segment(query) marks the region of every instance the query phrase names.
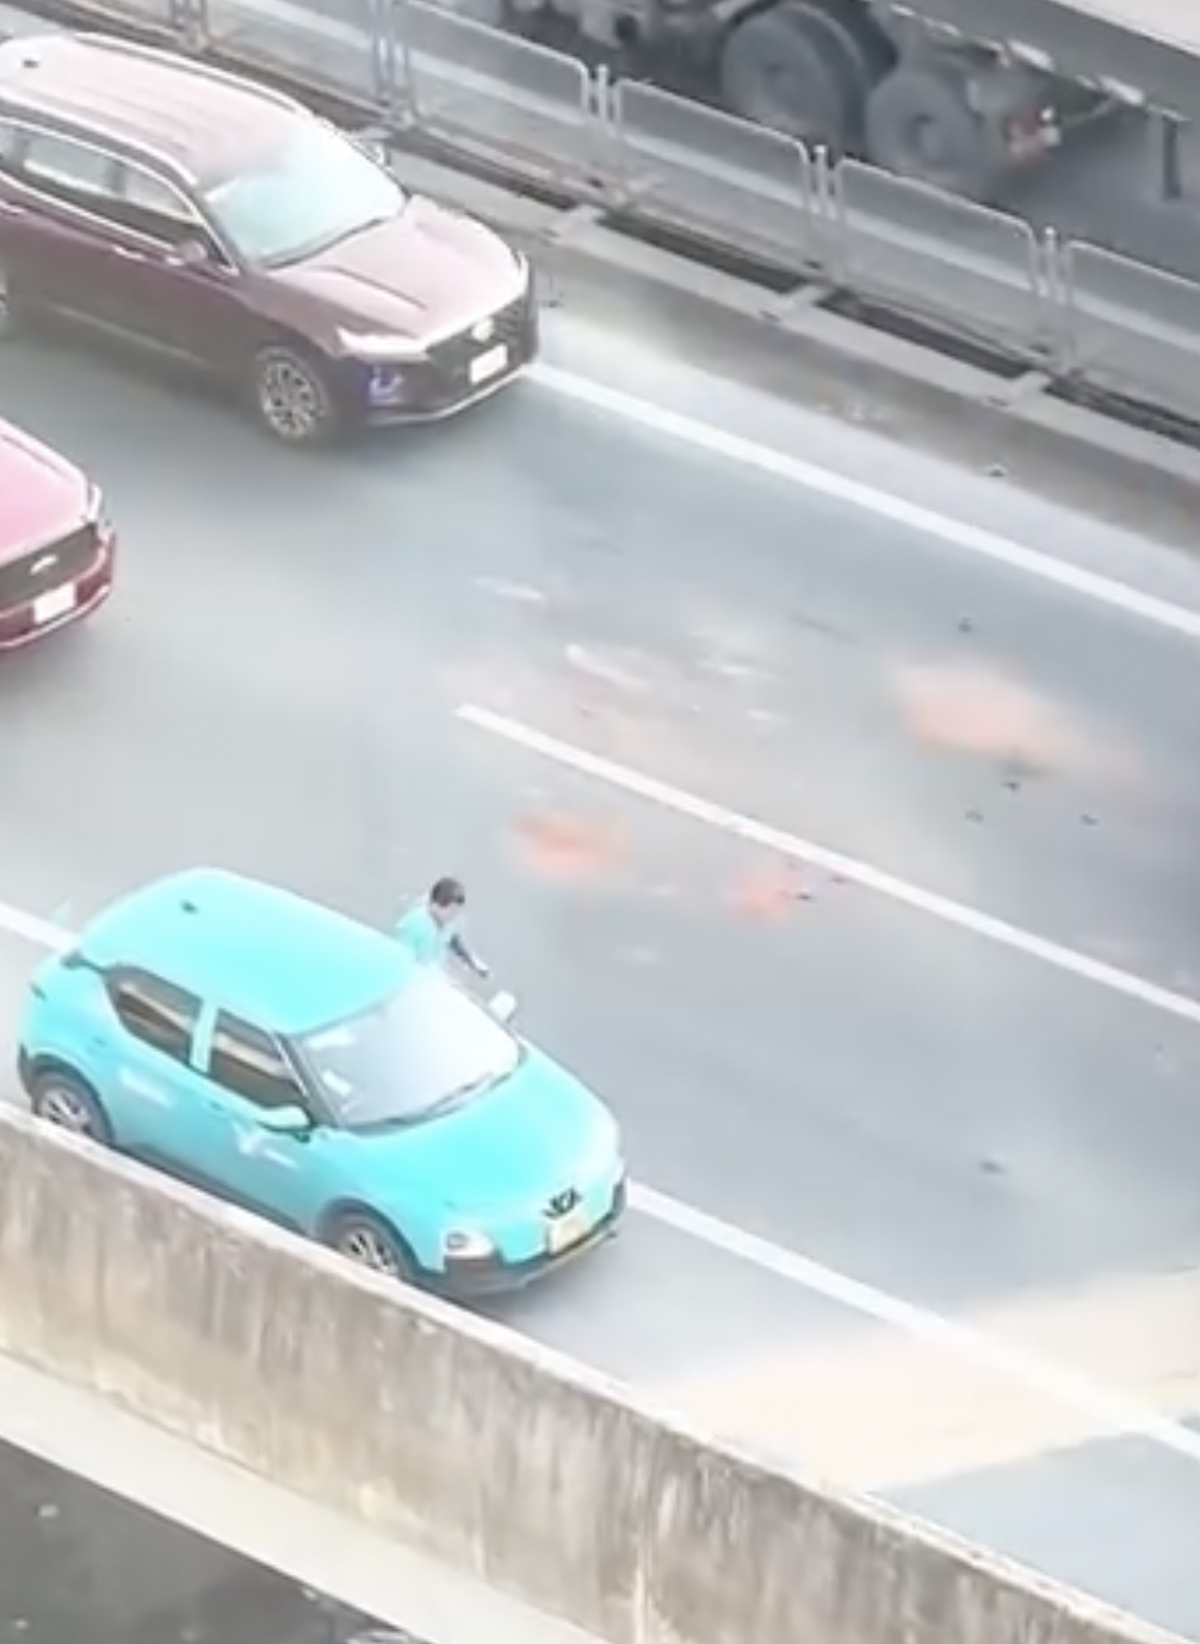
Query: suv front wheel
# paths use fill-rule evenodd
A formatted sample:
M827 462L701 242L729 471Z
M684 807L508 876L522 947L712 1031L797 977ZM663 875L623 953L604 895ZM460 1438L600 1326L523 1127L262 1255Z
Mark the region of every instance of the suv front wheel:
M260 422L276 440L292 446L313 446L329 443L339 432L338 408L322 367L315 359L301 351L284 346L268 346L256 355L253 389L255 405Z

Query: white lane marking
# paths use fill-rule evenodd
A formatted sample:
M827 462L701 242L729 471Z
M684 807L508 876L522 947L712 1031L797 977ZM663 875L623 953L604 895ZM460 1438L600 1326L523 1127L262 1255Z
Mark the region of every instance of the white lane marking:
M682 1233L797 1286L942 1349L965 1362L1008 1377L1038 1393L1088 1415L1103 1431L1139 1436L1192 1461L1200 1461L1200 1435L1133 1401L1127 1400L1067 1368L1048 1363L995 1336L928 1311L829 1268L642 1184L631 1184L630 1204L642 1213Z
M5 902L0 902L0 929L22 939L32 945L54 952L68 952L77 939L74 933L54 921L49 921Z
M1051 1400L991 1368L965 1364L942 1347L877 1322L828 1341L809 1334L764 1344L752 1337L713 1359L683 1365L653 1383L657 1392L717 1430L757 1439L771 1451L805 1462L846 1488L878 1494L1013 1465L1116 1435L1089 1412ZM1131 1398L1165 1418L1185 1420L1200 1407L1200 1345L1194 1323L1200 1312L1200 1268L1132 1276L1121 1274L1067 1290L1022 1292L989 1304L959 1321L1042 1362L1085 1368L1103 1366L1103 1379L1114 1396Z
M1029 547L976 525L969 524L700 420L588 378L547 365L536 366L531 377L555 394L765 475L852 506L952 546L992 560L1192 639L1200 639L1200 613Z
M591 753L504 716L475 705L462 704L455 711L460 720L548 760L689 819L819 869L938 920L1192 1024L1200 1025L1200 1002L967 905L908 882L861 861L686 792L609 759Z
M949 1320L829 1268L646 1185L634 1182L630 1187L630 1206L641 1214L707 1246L844 1307L933 1344L964 1361L1010 1377L1045 1396L1082 1411L1110 1432L1136 1435L1191 1460L1200 1462L1200 1436L1147 1408L1117 1396L1073 1372L1042 1361L968 1325ZM66 952L79 937L5 902L0 902L0 929L37 947Z

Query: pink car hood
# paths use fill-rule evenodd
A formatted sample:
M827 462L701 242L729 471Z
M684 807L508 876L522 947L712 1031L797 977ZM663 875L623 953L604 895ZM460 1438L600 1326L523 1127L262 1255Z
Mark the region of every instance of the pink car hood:
M29 435L0 420L0 564L25 551L63 535L78 527L84 519L90 488L86 477L74 464Z

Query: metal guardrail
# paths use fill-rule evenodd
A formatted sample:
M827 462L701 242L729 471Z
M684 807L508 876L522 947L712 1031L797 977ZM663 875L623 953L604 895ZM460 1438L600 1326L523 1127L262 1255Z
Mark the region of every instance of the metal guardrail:
M1049 356L1054 332L1048 311L1049 293L1043 276L1037 236L1025 221L846 160L830 174L830 188L839 229L836 237L838 283L889 307L928 320L950 321L957 333L1038 364Z
M585 188L598 167L599 130L595 116L596 83L585 66L573 58L505 34L421 0L386 0L395 48L397 99L411 125L441 140L490 159L517 161L524 175L551 179L568 188Z
M1200 421L1200 287L1087 244L1074 243L1067 246L1063 260L1064 294L1068 314L1064 335L1070 358L1064 362L1075 375L1112 394L1142 399L1186 419Z
M813 278L1039 369L1200 422L1200 286L1083 243L1060 244L1053 232L1040 236L1024 221L848 161L834 168L790 139L648 86L626 81L616 84L575 58L495 30L429 0L40 0L93 25L124 26L284 78L352 104L367 120L399 133L417 131L464 155L484 159L513 179L553 184L560 192L803 280Z
M815 209L813 165L803 147L794 140L645 85L626 81L612 88L608 111L616 170L609 198L633 216L686 233L719 246L733 246L766 265L799 274L824 267L823 220Z
M303 86L350 100L380 115L391 105L394 79L389 34L382 26L377 0L332 0L328 12L321 14L298 7L259 4L256 0L200 0L194 44L216 50L248 66L256 64L274 73L296 78ZM161 5L164 0L117 0L123 14L138 4Z

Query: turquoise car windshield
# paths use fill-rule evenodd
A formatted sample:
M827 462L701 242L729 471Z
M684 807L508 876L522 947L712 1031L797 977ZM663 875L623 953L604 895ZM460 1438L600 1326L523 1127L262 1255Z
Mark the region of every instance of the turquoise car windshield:
M299 1038L294 1045L341 1124L353 1130L412 1123L457 1106L512 1074L522 1056L519 1042L477 1003L436 974L413 980L371 1010Z
M298 261L331 247L365 229L398 216L408 200L404 189L382 168L340 134L319 122L298 119L291 140L253 167L209 189L203 197L209 212L237 253L246 263L275 267Z

